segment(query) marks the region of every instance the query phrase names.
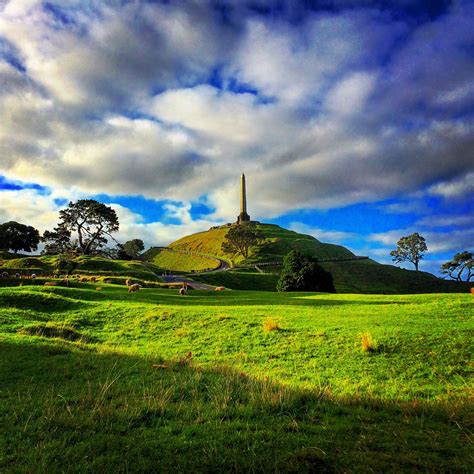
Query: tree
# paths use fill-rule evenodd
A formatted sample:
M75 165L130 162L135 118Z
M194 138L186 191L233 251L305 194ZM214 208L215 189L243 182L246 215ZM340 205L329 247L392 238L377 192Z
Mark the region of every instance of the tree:
M53 250L57 253L69 249L74 249L79 253L86 255L97 253L101 251L107 243L109 237L113 238L111 234L119 230L119 222L115 211L110 207L97 201L88 199L80 200L75 203L70 202L67 208L60 211L60 222L53 232L46 231L43 236L43 240L49 244L49 248ZM71 241L71 236L77 237L77 240Z
M445 274L454 280L459 281L471 281L471 279L474 275L473 268L474 270L474 263L473 252L464 251L454 255L453 259L441 265L441 273Z
M397 249L390 252L393 261L397 263L408 261L414 264L417 272L419 269L419 262L423 257L425 252L428 250L425 239L417 233L414 233L408 236L402 238L397 243Z
M77 249L77 245L73 242L71 242L71 231L63 226L57 226L51 231L46 230L43 234L41 239L45 246L42 252L44 254L53 254L74 253Z
M243 223L241 224L232 226L227 233L224 241L221 246L222 251L227 254L233 255L237 253L242 255L244 258L248 258L250 247L257 245L264 239L262 232L252 223Z
M135 258L135 259L139 257L140 253L143 252L144 248L144 244L142 240L140 239L135 239L128 241L123 244L123 251L130 257Z
M331 292L335 292L335 289L331 273L327 272L319 265L315 259L304 255L294 250L285 256L282 269L279 280L277 284L277 291L281 292L286 291L308 291Z
M23 250L29 252L37 250L40 239L40 235L37 229L33 227L13 221L0 224L0 248L11 250L16 254L19 250Z

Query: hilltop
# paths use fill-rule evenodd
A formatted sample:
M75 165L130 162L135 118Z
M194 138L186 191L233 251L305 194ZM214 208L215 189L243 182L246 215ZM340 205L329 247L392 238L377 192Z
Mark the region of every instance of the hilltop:
M469 284L442 280L429 273L406 270L390 265L382 265L371 259L362 259L343 246L321 242L312 236L298 233L273 224L256 224L265 238L265 244L252 248L248 260L241 257L231 257L222 252L221 247L229 228L225 226L186 236L170 244L168 248L175 250L193 252L228 260L230 264L237 268L226 273L212 274L202 274L193 278L203 282L218 285L222 284L235 289L255 289L270 290L275 287L278 276L279 267L258 266L262 264L282 261L285 255L294 249L320 260L323 267L332 274L337 292L348 293L411 293L456 292L469 291ZM249 269L256 266L257 270L253 272ZM263 269L269 273L260 273Z

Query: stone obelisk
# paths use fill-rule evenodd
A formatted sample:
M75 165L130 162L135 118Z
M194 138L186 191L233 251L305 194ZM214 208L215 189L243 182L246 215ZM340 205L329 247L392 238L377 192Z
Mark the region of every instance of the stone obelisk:
M247 213L246 190L245 174L242 174L241 177L240 201L240 213L237 219L237 223L247 222L250 221L250 217Z

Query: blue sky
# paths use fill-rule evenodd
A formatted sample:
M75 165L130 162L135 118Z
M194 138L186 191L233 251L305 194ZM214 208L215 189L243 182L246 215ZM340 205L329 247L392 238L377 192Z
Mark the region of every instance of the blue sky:
M55 225L59 209L69 201L89 196L114 206L121 220L120 239L143 238L147 245L166 244L183 235L234 220L238 213L239 173L247 175L249 212L253 218L307 233L323 241L344 245L357 253L387 263L399 237L415 231L425 236L429 250L422 268L436 273L441 263L460 250L473 250L474 132L474 1L251 1L71 1L0 0L0 221L16 220L37 226L42 231Z

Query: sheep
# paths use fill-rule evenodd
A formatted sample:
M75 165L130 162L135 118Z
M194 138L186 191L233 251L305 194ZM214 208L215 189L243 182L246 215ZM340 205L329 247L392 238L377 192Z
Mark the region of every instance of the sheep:
M138 284L133 284L128 287L128 291L129 293L134 292L138 292L142 286Z
M224 291L225 289L225 287L223 286L219 286L221 287L217 287L216 286L215 291Z
M79 281L83 283L86 282L87 282L90 280L86 277L80 277Z

